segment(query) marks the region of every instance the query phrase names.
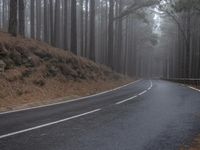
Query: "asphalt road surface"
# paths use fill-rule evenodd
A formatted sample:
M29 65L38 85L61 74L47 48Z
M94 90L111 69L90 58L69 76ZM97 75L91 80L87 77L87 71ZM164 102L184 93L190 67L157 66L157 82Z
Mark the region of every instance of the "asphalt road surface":
M112 91L78 100L65 103L14 112L0 113L0 150L178 150L180 146L189 144L194 137L200 132L200 92L196 91L184 86L174 83L158 80L141 80L136 82Z

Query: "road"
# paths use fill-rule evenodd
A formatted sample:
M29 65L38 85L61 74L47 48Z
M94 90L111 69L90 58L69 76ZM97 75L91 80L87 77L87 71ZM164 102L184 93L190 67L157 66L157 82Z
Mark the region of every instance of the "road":
M31 109L14 112L0 113L0 150L178 150L181 145L187 145L200 131L200 92L178 84L159 80L141 80L136 82L112 91L70 102Z

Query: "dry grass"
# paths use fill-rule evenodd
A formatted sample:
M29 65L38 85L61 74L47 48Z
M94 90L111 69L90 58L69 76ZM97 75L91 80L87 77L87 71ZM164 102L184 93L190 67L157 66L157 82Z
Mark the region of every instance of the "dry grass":
M42 104L51 103L52 99L56 99L62 97L66 97L66 99L76 98L76 97L88 95L113 88L131 81L131 80L124 77L112 71L108 68L102 65L97 64L84 58L76 56L69 52L61 49L55 48L49 45L42 42L30 39L26 39L19 37L13 37L6 33L0 32L0 60L3 60L6 64L6 68L5 73L0 75L0 111L2 111L30 106L33 106Z
M0 111L10 110L14 109L23 108L29 106L36 106L42 104L52 103L52 102L65 100L75 98L82 96L90 95L96 93L107 90L112 89L126 83L130 82L132 80L115 80L105 81L101 80L95 81L94 80L88 81L83 80L78 82L74 82L73 80L67 80L64 78L60 78L58 77L53 79L45 80L45 85L41 86L37 86L34 82L33 84L32 79L30 79L22 81L16 81L11 83L7 81L0 79L1 85L0 84L0 89L2 89L0 92ZM60 97L66 97L63 99Z

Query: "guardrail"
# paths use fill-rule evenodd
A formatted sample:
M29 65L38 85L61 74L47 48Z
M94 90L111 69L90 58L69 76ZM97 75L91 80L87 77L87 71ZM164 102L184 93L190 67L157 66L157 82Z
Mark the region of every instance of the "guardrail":
M185 78L173 78L169 79L163 79L166 80L176 82L189 85L200 88L200 79Z

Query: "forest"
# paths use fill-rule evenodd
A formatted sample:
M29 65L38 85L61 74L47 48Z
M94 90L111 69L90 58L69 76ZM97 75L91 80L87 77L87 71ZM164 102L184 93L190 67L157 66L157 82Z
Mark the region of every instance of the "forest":
M200 78L200 42L199 38L200 34L200 4L199 0L0 0L0 23L1 31L8 32L15 36L19 35L23 37L31 38L45 42L55 47L64 49L70 51L79 56L85 57L97 63L109 66L113 70L126 75L137 77L153 77L176 78Z
M200 0L0 0L0 150L200 150Z

